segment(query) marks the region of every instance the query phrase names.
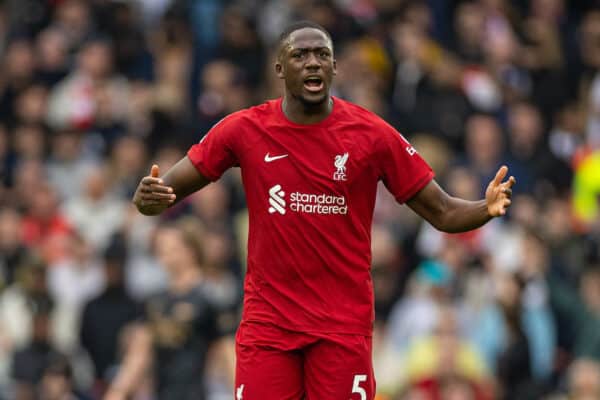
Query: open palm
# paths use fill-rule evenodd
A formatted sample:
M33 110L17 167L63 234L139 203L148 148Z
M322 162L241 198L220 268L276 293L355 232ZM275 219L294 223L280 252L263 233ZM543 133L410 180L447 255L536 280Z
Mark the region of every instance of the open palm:
M507 176L508 169L506 166L502 166L498 171L494 179L489 184L486 190L486 194L485 194L488 211L491 216L496 217L505 215L508 208L511 204L512 186L516 183L516 179L512 176L504 182L501 181Z

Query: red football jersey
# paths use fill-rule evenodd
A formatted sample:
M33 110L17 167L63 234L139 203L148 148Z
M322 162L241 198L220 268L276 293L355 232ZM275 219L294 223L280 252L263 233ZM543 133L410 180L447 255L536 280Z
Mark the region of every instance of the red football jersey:
M209 179L216 181L228 167L240 166L247 199L249 215L249 232L247 270L242 321L268 322L293 331L371 335L374 316L373 288L370 274L371 252L370 234L377 184L381 179L400 204L409 199L427 184L434 176L432 170L402 135L375 114L339 98L334 98L333 112L318 124L302 125L289 121L282 111L282 99L274 100L230 115L215 125L200 143L191 147L187 155L199 172Z

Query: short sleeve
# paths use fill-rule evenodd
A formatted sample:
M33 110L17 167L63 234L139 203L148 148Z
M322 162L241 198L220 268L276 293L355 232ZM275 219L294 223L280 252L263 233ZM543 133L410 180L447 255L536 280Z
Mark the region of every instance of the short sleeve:
M399 203L404 203L410 199L430 182L434 177L434 173L431 168L415 149L400 133L386 123L380 133L376 155L377 155L376 161L379 167L380 178L384 183L386 187L395 197Z
M187 154L188 157L192 163L201 174L212 181L216 180L229 168L239 164L236 154L236 137L239 137L240 121L234 114L226 117L213 126L200 142L190 147Z

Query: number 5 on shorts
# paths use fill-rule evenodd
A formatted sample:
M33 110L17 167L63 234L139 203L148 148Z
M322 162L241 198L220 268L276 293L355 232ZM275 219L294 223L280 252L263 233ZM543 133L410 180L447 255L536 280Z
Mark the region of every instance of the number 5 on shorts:
M364 388L360 387L361 382L365 382L367 379L367 375L361 374L354 376L353 386L352 389L352 393L356 393L360 394L360 400L367 400L367 396L366 392Z

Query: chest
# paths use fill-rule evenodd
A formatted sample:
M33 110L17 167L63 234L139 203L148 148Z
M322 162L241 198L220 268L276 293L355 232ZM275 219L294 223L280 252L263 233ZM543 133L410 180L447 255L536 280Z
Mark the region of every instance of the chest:
M300 187L318 189L328 188L335 191L343 191L373 176L371 165L372 147L367 137L355 129L330 128L316 127L311 129L261 129L253 132L246 156L240 162L245 178L257 184L263 183L270 185L276 181Z
M210 326L210 316L209 309L203 300L188 296L184 298L173 298L159 297L149 301L146 309L148 322L150 327L153 332L155 340L159 345L167 347L179 346L188 341L199 332L207 331Z

